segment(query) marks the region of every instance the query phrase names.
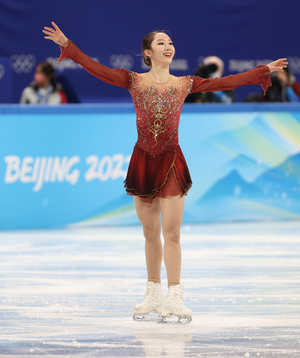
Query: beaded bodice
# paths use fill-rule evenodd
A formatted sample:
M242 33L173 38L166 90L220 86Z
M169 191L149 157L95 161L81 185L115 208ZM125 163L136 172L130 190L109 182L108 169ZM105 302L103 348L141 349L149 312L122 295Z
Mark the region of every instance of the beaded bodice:
M131 83L130 92L135 106L137 118L137 126L138 136L137 145L154 156L170 148L177 146L178 142L178 128L180 115L184 101L192 86L193 81L192 77L177 77L171 76L168 82L162 83L156 83L147 75L141 75L131 72Z

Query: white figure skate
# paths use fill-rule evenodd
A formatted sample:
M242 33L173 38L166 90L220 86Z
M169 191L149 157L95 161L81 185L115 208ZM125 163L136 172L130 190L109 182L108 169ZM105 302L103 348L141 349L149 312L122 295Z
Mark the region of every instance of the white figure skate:
M133 319L137 321L143 321L150 320L149 318L145 318L145 315L147 315L152 312L156 312L158 313L157 309L162 307L163 302L164 300L161 288L161 284L148 281L146 286L146 290L144 299L137 305L136 305L133 310L134 316L133 314Z
M192 312L190 309L186 308L183 302L184 287L180 284L168 287L170 288L161 308L157 309L157 312L162 316L162 320L158 323L179 324L186 324L192 322ZM176 321L166 320L172 316L177 316L178 320Z

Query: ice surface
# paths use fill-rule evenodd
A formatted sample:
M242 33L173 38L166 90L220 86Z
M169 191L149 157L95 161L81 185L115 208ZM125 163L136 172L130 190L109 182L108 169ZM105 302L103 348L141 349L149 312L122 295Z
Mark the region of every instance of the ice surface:
M136 322L132 320L132 307L143 298L146 275L144 257L144 242L141 227L120 227L5 232L0 232L0 357L203 357L207 358L224 357L300 357L300 222L286 222L284 223L238 224L189 226L182 227L182 246L183 252L182 283L185 287L185 305L194 311L192 324L179 326L159 325L154 322ZM166 273L163 265L162 276L163 289L166 294Z

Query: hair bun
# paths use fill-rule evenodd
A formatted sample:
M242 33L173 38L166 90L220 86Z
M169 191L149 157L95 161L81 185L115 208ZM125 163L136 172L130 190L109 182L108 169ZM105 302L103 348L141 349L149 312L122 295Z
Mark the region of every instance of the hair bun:
M147 66L151 67L151 61L150 57L146 56L144 56L144 62Z

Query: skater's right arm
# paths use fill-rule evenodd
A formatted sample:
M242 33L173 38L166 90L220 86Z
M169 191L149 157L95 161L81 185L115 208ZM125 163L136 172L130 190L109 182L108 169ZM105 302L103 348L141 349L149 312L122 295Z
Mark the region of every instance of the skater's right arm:
M45 27L43 31L47 36L44 38L49 39L60 45L61 52L61 56L59 57L58 62L62 61L67 58L69 58L83 66L89 73L101 80L107 83L128 89L130 85L131 76L127 70L119 69L112 69L100 64L92 59L81 51L72 41L68 39L54 22L52 22L53 28Z

